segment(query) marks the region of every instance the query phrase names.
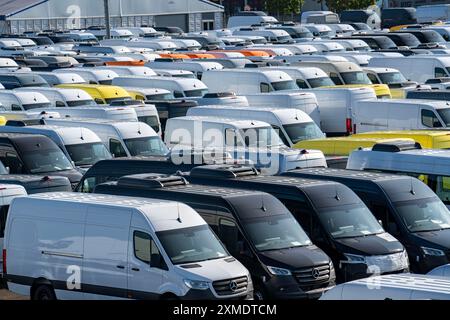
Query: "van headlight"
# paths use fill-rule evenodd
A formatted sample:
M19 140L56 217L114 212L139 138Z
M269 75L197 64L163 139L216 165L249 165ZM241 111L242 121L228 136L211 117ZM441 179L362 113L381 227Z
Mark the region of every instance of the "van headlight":
M199 290L205 290L209 289L209 282L205 281L194 280L188 279L184 279L183 281L188 288Z
M344 255L347 259L349 263L360 263L365 264L366 262L366 257L361 255L352 254L346 253L344 253Z
M271 274L279 276L288 276L292 275L291 271L287 269L275 267L269 266L267 266L268 269Z
M424 254L424 255L433 256L444 256L445 254L443 250L433 248L425 247L422 246L421 248Z

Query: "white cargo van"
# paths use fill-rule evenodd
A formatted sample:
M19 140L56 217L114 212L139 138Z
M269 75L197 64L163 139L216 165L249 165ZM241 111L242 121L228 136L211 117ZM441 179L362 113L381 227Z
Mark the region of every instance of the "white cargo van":
M202 80L208 88L210 93L229 92L233 92L238 95L242 95L260 93L266 93L274 91L291 90L299 89L298 87L289 75L284 72L276 70L233 69L229 70L213 71L208 71L203 74Z
M9 289L14 293L27 296L34 300L77 299L81 300L98 299L234 299L252 297L253 287L248 269L230 255L200 215L187 205L176 202L117 196L70 193L47 193L18 198L12 202L6 228L4 252L6 277ZM220 284L236 287L235 291L221 289Z
M23 186L11 184L0 184L0 249L3 249L3 245L4 235L6 224L9 207L13 199L17 197L23 196L27 196L27 192ZM0 265L3 265L3 257L4 256L0 255ZM0 283L3 276L3 270L0 270Z
M426 274L428 275L441 277L450 278L450 264L445 264L447 265L444 265L437 267Z
M187 116L202 116L225 117L243 120L256 120L266 122L272 126L277 132L285 145L292 147L300 141L304 140L325 138L324 134L313 120L305 113L297 109L281 108L242 107L225 105L211 105L207 106L201 106L190 108L187 112Z
M254 107L290 108L297 109L304 112L313 119L316 124L320 126L321 121L320 114L319 105L315 94L298 90L296 91L281 91L262 94L256 94L244 95L247 99L249 106Z
M234 159L252 160L256 167L263 170L267 174L276 174L297 168L314 167L326 167L326 161L322 152L317 150L303 150L291 149L284 145L277 133L268 123L254 120L241 120L223 117L214 117L187 116L168 119L164 138L167 145L174 150L190 149L193 147L198 149L205 148L229 152Z
M184 70L193 72L197 79L202 80L202 76L204 72L212 70L222 70L223 66L216 62L212 62L204 61L198 60L200 61L172 61L168 62L164 61L157 61L147 62L145 65L153 69L165 69L180 70Z
M244 26L249 26L257 24L264 24L268 23L270 24L274 24L278 23L278 20L272 16L262 15L245 15L241 16L233 16L228 19L227 28L234 28Z
M177 69L153 69L157 76L171 77L190 78L196 78L196 77L193 72L185 70Z
M171 92L171 91L165 89L157 88L136 87L128 86L122 86L122 88L126 90L134 99L143 101L160 100L167 100L175 98Z
M195 79L182 78L164 77L152 77L123 76L112 79L112 83L114 85L128 87L136 87L159 88L168 90L172 92L175 98L194 97L201 97L208 92L208 88L202 81Z
M90 129L98 135L107 148L110 153L115 157L146 156L163 156L168 154L168 150L157 133L152 128L146 124L141 122L120 122L111 120L79 118L71 118L69 119L45 119L46 124L67 127L82 127Z
M353 110L354 133L373 131L398 130L440 128L446 128L450 127L450 103L445 101L433 100L433 101L410 99L392 99L390 100L377 100L357 101Z
M286 73L296 82L297 86L301 89L313 88L327 86L334 86L335 84L331 79L322 69L313 67L286 66L277 66L276 70L282 71ZM273 67L266 67L265 69L273 70Z
M113 66L109 65L107 66L97 66L96 65L95 70L105 70L112 71L121 76L133 75L138 76L157 76L157 75L151 68L144 66Z
M59 118L92 118L113 120L120 121L138 121L138 117L136 112L133 108L113 107L101 105L100 106L88 107L80 106L82 107L67 107L43 109L32 110L36 113L41 111L47 113L56 112L59 114Z
M437 4L433 5L426 5L420 6L416 8L416 17L418 23L429 23L446 21L450 21L450 4Z
M416 81L420 83L424 83L429 79L444 77L450 77L450 57L446 56L430 55L415 55L407 57L373 57L369 62L369 67L387 67L397 69L410 81Z
M319 102L320 120L320 126L323 132L327 134L327 136L334 136L347 135L352 133L354 129L352 116L357 102L364 100L377 100L375 92L372 88L316 88L314 89L303 89L302 92L307 92L315 94Z
M43 94L36 92L10 91L12 90L0 90L0 100L2 105L2 109L9 111L21 111L34 109L39 108L51 108L52 106L50 102Z
M57 73L75 73L79 75L84 79L91 84L101 84L110 85L113 78L120 76L116 72L109 70L105 70L94 68L90 68L84 67L80 68L57 69L52 72Z
M80 127L64 127L43 125L29 126L16 126L6 125L4 126L0 126L0 133L12 133L33 134L37 134L46 136L53 140L58 146L73 163L77 168L86 169L93 165L98 161L112 158L110 154L101 140L94 132L86 128Z
M74 89L38 87L34 88L28 87L14 89L17 91L21 91L31 93L35 92L43 94L50 102L52 105L52 107L67 107L90 106L98 106L94 99L85 91L80 89Z
M37 71L33 73L35 73L40 76L52 86L54 86L62 84L83 84L88 82L82 77L78 74L74 73L63 73L43 72Z
M340 284L323 294L320 300L450 300L450 280L434 276L415 274L391 274L372 277L362 279Z

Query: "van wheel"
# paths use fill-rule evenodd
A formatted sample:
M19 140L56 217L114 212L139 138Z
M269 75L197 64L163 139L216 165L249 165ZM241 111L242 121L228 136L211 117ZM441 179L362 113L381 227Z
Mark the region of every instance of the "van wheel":
M32 299L32 300L36 300L40 301L45 300L56 300L56 296L54 292L53 288L47 285L39 285L34 291L34 293Z

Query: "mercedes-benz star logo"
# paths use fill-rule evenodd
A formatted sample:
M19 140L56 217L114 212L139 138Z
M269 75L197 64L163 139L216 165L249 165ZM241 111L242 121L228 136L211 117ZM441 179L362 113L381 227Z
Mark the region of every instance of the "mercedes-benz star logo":
M229 285L229 287L232 292L236 291L238 286L236 282L235 281L231 281Z
M314 279L317 279L320 275L320 271L318 269L314 268L312 271L312 275Z

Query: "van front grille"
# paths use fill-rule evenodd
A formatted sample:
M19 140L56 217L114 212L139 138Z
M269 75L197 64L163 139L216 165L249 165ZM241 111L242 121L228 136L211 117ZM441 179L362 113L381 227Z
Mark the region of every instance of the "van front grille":
M235 295L243 293L247 291L248 284L248 280L246 276L242 277L236 278L231 279L221 280L213 282L213 287L215 291L218 296L222 296Z
M308 291L320 288L327 286L330 279L330 264L325 264L319 266L302 268L294 271L293 274L303 291Z

